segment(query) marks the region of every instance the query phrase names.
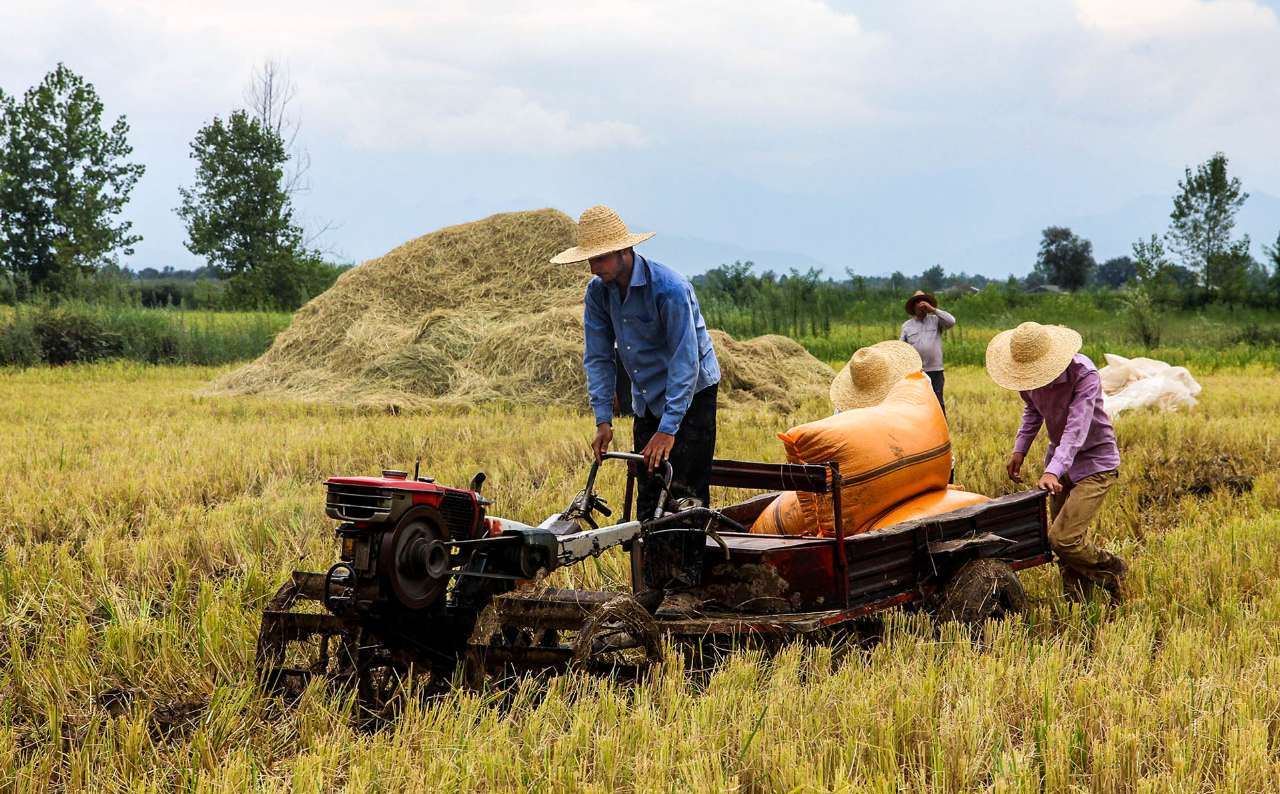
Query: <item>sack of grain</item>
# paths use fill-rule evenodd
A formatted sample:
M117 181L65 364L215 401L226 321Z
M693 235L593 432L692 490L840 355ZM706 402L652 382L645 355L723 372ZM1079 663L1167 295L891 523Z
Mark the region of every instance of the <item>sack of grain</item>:
M946 422L927 376L917 371L896 384L882 403L872 407L850 410L779 433L790 462L819 464L834 461L840 465L843 528L847 535L870 530L876 519L898 504L925 492L946 488L951 462L949 436ZM752 531L773 534L804 534L835 535L831 494L798 493L780 495L776 508L772 504L758 519ZM782 499L795 499L796 509Z
M878 529L911 520L942 514L965 507L990 501L987 496L952 488L944 488L925 492L896 505L873 522L869 529Z
M1151 407L1166 411L1174 411L1195 407L1201 388L1186 368L1172 366L1165 362L1144 357L1128 358L1108 353L1104 355L1108 364L1099 371L1104 393L1104 410L1112 417L1123 411Z
M780 493L757 518L750 528L752 534L796 535L816 535L816 529L807 525L795 491L786 491Z

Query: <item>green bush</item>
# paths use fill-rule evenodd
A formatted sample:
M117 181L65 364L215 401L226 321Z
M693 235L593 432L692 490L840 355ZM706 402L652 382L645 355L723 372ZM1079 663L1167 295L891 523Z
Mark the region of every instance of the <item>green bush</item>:
M37 365L43 361L40 344L31 321L25 317L18 317L4 327L0 327L0 365L25 367Z
M1154 348L1159 346L1163 332L1164 323L1159 310L1146 288L1136 288L1126 296L1125 303L1126 316L1131 330L1139 343L1148 348Z
M112 266L77 279L62 295L48 297L57 301L90 304L96 306L124 306L154 308L216 309L223 307L226 285L212 278L139 278Z
M157 364L172 363L214 365L257 358L269 347L276 334L289 324L289 314L264 312L207 312L66 303L56 306L45 305L20 307L7 315L0 312L0 365L30 366L41 363L60 364L119 358Z
M1239 344L1264 347L1280 347L1280 325L1262 326L1252 321L1233 335L1233 341Z
M295 310L333 285L339 275L349 268L327 262L317 255L308 253L297 256L285 256L276 261L259 263L255 268L230 278L227 282L225 305L246 310Z
M0 269L0 305L15 305L24 298L28 291L25 279L20 279L5 271Z
M69 307L42 308L33 316L32 326L43 361L55 365L96 361L117 355L122 351L121 337L110 330L97 318L88 313Z

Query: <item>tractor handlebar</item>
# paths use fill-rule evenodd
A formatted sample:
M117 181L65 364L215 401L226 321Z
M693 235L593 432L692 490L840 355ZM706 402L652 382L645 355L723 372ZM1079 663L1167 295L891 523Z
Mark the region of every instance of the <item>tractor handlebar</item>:
M604 452L600 460L593 460L583 492L590 497L594 496L594 483L602 462L606 460L619 460L642 465L646 465L643 456L637 453L614 451ZM673 478L673 470L670 462L663 460L659 475L661 479L662 486L657 503L658 506L652 518L656 519L663 515L663 509L669 495ZM602 511L608 515L607 509Z

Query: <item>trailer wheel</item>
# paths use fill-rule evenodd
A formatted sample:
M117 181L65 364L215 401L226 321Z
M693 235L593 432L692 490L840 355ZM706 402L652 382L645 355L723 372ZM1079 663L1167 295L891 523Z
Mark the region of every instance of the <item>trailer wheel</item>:
M1027 595L1015 571L1005 562L993 559L975 559L964 564L954 573L945 585L937 615L940 622L956 621L973 625L979 624L988 619L995 619L1025 611L1028 605Z

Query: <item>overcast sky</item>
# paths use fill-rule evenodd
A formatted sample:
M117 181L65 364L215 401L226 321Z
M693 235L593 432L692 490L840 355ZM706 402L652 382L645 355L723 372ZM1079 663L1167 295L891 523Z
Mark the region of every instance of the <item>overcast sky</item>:
M310 190L299 202L307 225L334 224L322 242L346 260L362 261L434 228L504 210L554 206L574 215L593 203L610 203L636 229L658 231L650 250L689 272L703 269L708 259L740 252L774 265L821 263L832 272L918 272L931 264L1001 275L1030 268L1040 227L1070 222L1094 238L1099 257L1123 253L1126 242L1157 231L1183 168L1224 150L1255 199L1250 231L1270 242L1280 230L1280 119L1280 21L1276 2L1163 0L817 2L813 0L634 2L327 2L137 0L0 2L0 88L20 94L60 60L95 84L110 115L127 114L136 158L148 166L129 211L142 242L130 265L195 267L173 208L193 172L188 145L199 125L238 106L254 66L271 57L286 64L298 89L299 141L311 154Z

